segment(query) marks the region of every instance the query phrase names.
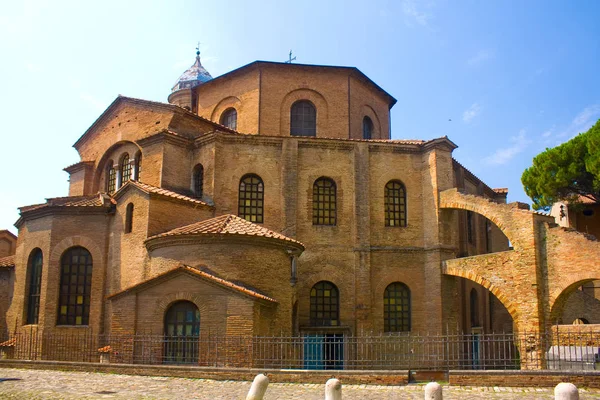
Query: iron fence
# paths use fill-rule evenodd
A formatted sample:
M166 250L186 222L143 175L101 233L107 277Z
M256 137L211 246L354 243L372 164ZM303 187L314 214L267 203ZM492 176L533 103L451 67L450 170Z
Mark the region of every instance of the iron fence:
M26 360L44 360L138 364L178 364L199 366L294 369L405 370L426 369L431 370L537 369L541 368L587 370L599 368L600 331L583 332L580 328L576 332L562 331L543 333L470 334L452 333L440 335L406 334L365 335L357 336L342 334L308 334L300 336L277 336L269 337L204 334L193 336L171 336L147 334L125 335L94 334L90 329L74 329L73 333L44 332L36 329L23 329L0 344L0 353L3 358Z

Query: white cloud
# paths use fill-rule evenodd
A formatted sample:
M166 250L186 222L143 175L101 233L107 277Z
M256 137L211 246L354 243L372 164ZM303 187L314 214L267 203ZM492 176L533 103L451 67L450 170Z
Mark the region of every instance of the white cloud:
M497 149L495 153L483 159L484 163L492 165L501 165L505 164L515 157L518 154L525 150L528 145L533 142L525 136L526 132L524 129L521 129L518 135L510 138L510 142L512 142L512 145L508 147Z
M412 0L402 0L402 10L404 14L407 18L407 24L410 25L413 21L422 26L428 26L431 18L431 14L417 8L416 1ZM431 8L431 4L429 4L427 8ZM419 6L423 5L420 2Z
M468 65L473 67L478 66L482 64L486 61L490 59L494 58L495 54L492 50L480 50L476 55L470 58L467 62Z
M595 124L600 117L600 104L595 104L587 107L577 114L569 126L561 132L556 135L557 137L570 139L576 136L580 133L586 132L588 130Z
M466 123L470 123L475 117L479 115L481 111L481 106L477 103L473 103L468 109L463 112L463 121Z

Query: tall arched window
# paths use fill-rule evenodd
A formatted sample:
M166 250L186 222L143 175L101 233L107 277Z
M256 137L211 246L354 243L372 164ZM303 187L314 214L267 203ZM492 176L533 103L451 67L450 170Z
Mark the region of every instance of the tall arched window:
M220 120L220 124L234 130L238 129L237 128L237 112L235 108L227 108L222 114Z
M194 167L193 176L193 187L194 193L196 197L201 198L203 195L203 185L204 173L204 169L202 164L198 164Z
M404 283L398 282L394 282L387 286L384 293L384 332L407 332L411 330L411 300L410 289Z
M129 203L126 208L125 228L123 232L128 233L132 232L133 217L134 205L133 203Z
M336 225L336 184L332 179L323 177L316 180L313 185L313 225Z
M126 153L122 156L120 166L121 177L120 186L124 185L127 181L131 179L131 166L129 157L128 153Z
M407 223L406 212L406 192L404 186L400 181L392 180L387 183L385 187L384 196L385 222L385 226L396 226L405 227Z
M110 194L114 193L116 189L116 184L117 172L113 164L113 160L110 160L107 165L106 176L106 191L109 195Z
M339 326L339 293L338 289L333 283L326 281L320 281L313 286L310 293L310 322L311 326Z
M90 304L92 277L92 257L88 250L82 247L72 247L65 252L61 258L60 294L59 299L57 325L89 325L89 320Z
M26 321L27 324L38 324L39 316L39 310L41 287L43 257L42 252L39 248L32 251L29 257L27 274L28 274L27 314Z
M372 120L367 116L366 115L363 119L363 139L370 139L372 138L373 126Z
M302 100L294 103L291 108L290 131L292 136L316 136L316 108L310 101Z
M179 301L170 306L165 315L164 326L165 343L164 346L164 362L178 364L197 363L198 355L198 338L200 334L200 313L198 308L194 303L187 301Z
M258 223L263 223L264 195L264 185L262 179L258 176L253 174L249 174L242 177L240 181L239 188L238 216L247 220L248 221Z
M133 179L137 181L141 181L140 180L142 165L142 155L141 151L137 153L135 159L135 170L134 177Z
M479 306L478 295L477 291L474 287L470 293L470 306L471 326L474 327L480 327Z

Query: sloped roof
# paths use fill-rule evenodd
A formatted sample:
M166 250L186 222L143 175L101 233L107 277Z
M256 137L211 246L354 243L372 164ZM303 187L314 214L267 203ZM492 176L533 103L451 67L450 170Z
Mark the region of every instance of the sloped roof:
M50 207L105 207L107 202L116 203L109 196L99 193L99 194L84 196L72 196L52 198L46 199L46 203L37 204L21 207L19 209L22 214L27 212Z
M14 255L9 255L11 256L8 256L0 258L0 268L7 268L14 267L15 265Z
M273 231L234 215L230 214L226 214L217 217L174 229L148 238L147 241L160 238L176 236L193 235L229 235L252 236L275 239L304 247L302 243L277 232Z
M109 299L117 298L125 294L139 290L151 285L157 281L168 276L180 272L187 273L227 289L232 290L247 296L272 303L277 303L277 300L258 292L239 283L235 283L199 269L182 264L163 273L139 283L107 297Z
M188 202L199 205L203 205L209 207L213 207L205 202L199 199L190 197L170 190L158 187L137 181L130 180L123 185L113 196L116 197L125 190L128 186L133 186L148 194L154 194L174 199Z

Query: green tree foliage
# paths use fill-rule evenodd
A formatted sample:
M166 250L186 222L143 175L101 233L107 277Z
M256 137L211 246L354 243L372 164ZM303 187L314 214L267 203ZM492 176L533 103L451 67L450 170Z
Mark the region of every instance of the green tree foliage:
M548 210L551 205L558 201L568 201L572 203L580 202L580 195L600 203L600 119L594 126L587 131L556 147L548 149L536 156L531 167L525 170L521 178L526 193L532 200L534 209L543 209Z

